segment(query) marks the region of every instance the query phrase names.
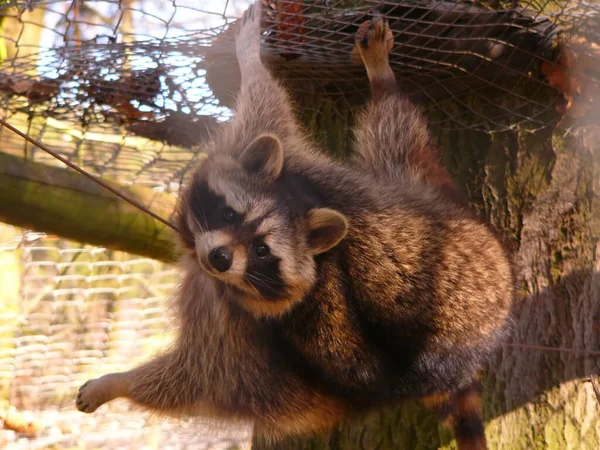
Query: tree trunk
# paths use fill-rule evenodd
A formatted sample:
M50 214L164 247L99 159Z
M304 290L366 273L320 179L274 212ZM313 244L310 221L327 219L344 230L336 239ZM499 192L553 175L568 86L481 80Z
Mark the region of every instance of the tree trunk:
M564 130L519 130L489 135L483 132L434 130L442 147L443 160L470 198L472 206L504 235L513 251L517 274L516 322L510 343L577 349L582 352L548 351L506 346L493 357L483 377L486 432L491 449L597 449L600 445L599 405L587 377L597 372L600 358L584 354L584 350L600 350L597 336L600 326L600 248L597 243L599 229L597 196L600 185L594 174L598 171L600 127L581 127L565 135ZM371 450L456 448L451 433L440 425L436 418L415 402L394 408L373 412L343 425L329 434L311 439L290 439L274 444L255 439L253 448L257 450ZM299 97L300 106L309 104L314 113L304 117L305 122L321 141L332 144L328 149L337 155L346 153L349 141L347 131L352 122L352 114L331 114L333 106L324 99Z

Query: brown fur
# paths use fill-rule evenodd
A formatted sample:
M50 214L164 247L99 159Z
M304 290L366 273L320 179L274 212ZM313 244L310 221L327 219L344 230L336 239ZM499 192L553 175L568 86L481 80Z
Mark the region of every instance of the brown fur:
M366 36L358 36L357 49L367 68L374 94L357 131L357 157L354 164L341 164L319 153L296 124L286 92L276 83L260 61L259 7L253 6L245 15L236 40L243 81L234 120L223 127L181 198L179 216L184 256L181 261L183 277L176 301L180 331L171 351L129 372L109 375L86 383L80 390L76 407L88 413L115 397L126 397L138 405L164 414L203 414L222 419L252 421L257 432L272 437L323 431L358 412L392 401L418 397L451 421L461 449L485 449L478 390L472 384L481 365L506 335L510 318L512 282L509 260L490 230L469 212L447 172L438 164L425 123L416 109L396 91L394 77L387 60L388 27L381 19L370 24ZM247 277L258 257L254 254L257 236L268 245L273 262L270 297ZM215 247L230 249L231 268L216 271L208 256ZM235 224L213 224L224 218L223 205L237 218Z

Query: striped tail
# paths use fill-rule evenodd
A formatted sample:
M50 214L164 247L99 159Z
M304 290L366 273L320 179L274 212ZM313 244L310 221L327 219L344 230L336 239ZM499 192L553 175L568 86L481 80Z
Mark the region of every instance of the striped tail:
M482 415L481 400L481 386L477 381L467 387L457 392L449 394L434 395L421 399L422 403L427 407L439 413L441 420L452 428L459 450L487 450L487 446L484 423Z
M385 18L375 14L373 20L364 23L355 37L356 41L355 53L359 54L365 66L370 83L373 98L358 121L355 131L357 158L359 164L373 173L376 177L392 182L408 179L420 180L427 185L434 186L454 200L464 204L464 198L449 174L440 163L437 153L437 147L430 135L425 119L417 108L399 92L394 73L390 66L388 54L392 45L392 33Z

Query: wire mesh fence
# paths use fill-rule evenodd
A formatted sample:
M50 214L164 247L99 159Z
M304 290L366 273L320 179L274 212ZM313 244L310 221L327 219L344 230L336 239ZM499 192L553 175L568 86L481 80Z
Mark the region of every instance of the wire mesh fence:
M3 8L4 55L0 77L0 90L4 116L64 155L101 174L121 176L124 180L168 187L181 178L194 155L194 148L219 121L227 120L239 82L233 37L234 22L248 2L196 2L182 3L117 0L92 2L29 2ZM521 125L536 129L554 125L565 117L594 117L593 95L597 86L598 6L583 2L464 2L430 1L391 2L381 1L283 1L266 3L264 58L300 99L316 92L334 100L333 114L362 106L368 94L366 75L353 50L353 35L375 8L387 17L396 39L390 59L404 90L422 105L433 127L499 132ZM37 152L3 130L7 151L28 155Z
M228 120L240 79L233 38L237 19L247 6L248 0L160 1L131 0L0 1L0 117L94 174L176 195L185 177L203 150L196 145L220 122ZM595 121L598 116L594 100L599 81L599 4L577 0L555 1L477 1L265 0L263 59L310 114L351 116L368 98L367 77L353 50L355 33L375 8L388 19L396 42L389 58L403 90L421 105L433 128L497 133L519 127L534 130L572 121ZM1 293L0 376L2 399L21 410L63 410L65 424L72 423L73 395L79 384L90 376L124 368L153 352L169 328L163 310L177 280L176 268L151 260L10 229L0 240L0 258L5 284L19 282ZM185 443L168 442L170 423L150 427L150 418L129 414L123 404L106 409L96 425L87 418L80 431L53 433L66 443L87 433L86 442L98 443L116 420L122 432L106 448L128 447L126 441L141 435L161 442L160 448L188 448ZM52 166L60 163L2 127L0 151ZM243 441L204 438L199 448ZM310 109L313 97L326 98L333 107ZM206 432L190 427L190 442ZM85 427L94 429L94 439Z
M2 282L0 309L0 405L4 427L0 432L0 445L4 448L47 448L52 445L61 448L132 448L132 440L138 443L134 448L183 448L216 449L241 448L248 440L248 431L240 428L223 430L208 422L190 421L161 421L144 414L129 412L128 404L121 402L104 409L92 418L74 410L73 399L80 385L89 378L113 371L121 371L141 362L168 345L173 329L168 313L167 302L177 281L177 270L171 265L110 250L73 243L54 236L22 231L8 226L0 226L0 270Z

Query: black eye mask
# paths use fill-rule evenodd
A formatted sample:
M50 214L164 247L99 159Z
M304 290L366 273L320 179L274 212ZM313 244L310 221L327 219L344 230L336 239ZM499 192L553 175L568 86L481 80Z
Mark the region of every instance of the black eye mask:
M231 208L227 205L224 197L213 192L208 186L207 182L196 182L192 187L189 198L189 208L201 227L206 230L215 230L235 225L240 223L241 217Z

